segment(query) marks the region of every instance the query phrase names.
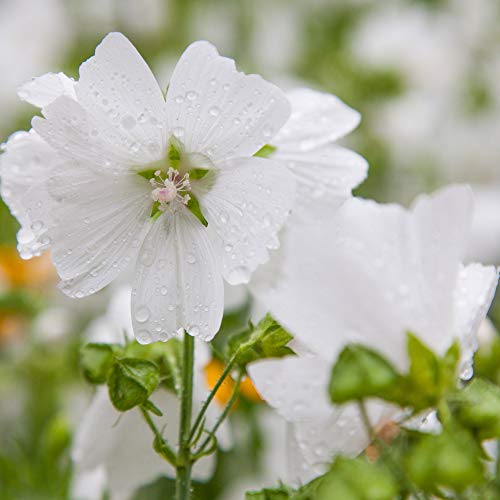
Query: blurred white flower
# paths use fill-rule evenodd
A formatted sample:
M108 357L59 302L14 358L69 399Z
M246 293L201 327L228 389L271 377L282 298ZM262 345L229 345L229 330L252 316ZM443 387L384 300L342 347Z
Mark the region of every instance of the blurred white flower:
M458 338L462 349L462 376L467 379L472 375L470 362L476 343L476 332L489 307L498 280L497 269L476 264L463 265L472 215L472 194L467 187L453 186L430 196L421 196L408 211L397 205L380 205L368 200L355 199L347 200L334 217L324 218L319 224L293 224L285 234L281 249L273 262L259 272L252 287L255 297L265 305L276 319L295 336L297 357L261 361L249 367L249 373L260 394L288 420L293 423L297 462L294 477L305 482L320 473L336 451L355 455L368 445L368 437L363 429L356 407L349 406L333 407L328 401L326 389L333 361L348 342L359 342L377 350L402 370L407 368L405 331L411 330L432 349L441 354ZM373 424L381 427L395 411L389 405L374 403L369 409Z
M276 234L286 218L294 196L294 179L279 162L252 156L275 135L289 116L289 103L279 89L258 76L237 73L233 61L220 56L208 42L195 42L185 51L175 69L165 100L150 70L130 42L121 33L109 34L96 50L96 55L80 66L80 80L71 88L63 75L50 76L58 84L49 98L47 90L48 74L20 90L24 99L41 106L45 118L33 118L34 131L21 136L32 145L27 156L33 157L33 174L41 183L13 175L20 162L14 151L19 138L13 136L2 159L2 194L24 227L28 221L35 238L29 240L21 231L20 244L36 253L51 245L52 257L62 281L61 288L68 296L80 298L100 290L137 261L132 301L133 319L137 339L143 343L170 338L183 328L195 336L209 341L219 328L223 306L223 276L231 285L248 281L252 271L268 258L267 247L276 246ZM204 217L208 222L208 229L199 221Z
M42 2L38 0L3 0L0 4L0 107L2 111L0 115L0 137L11 127L11 121L18 113L26 111L16 98L16 88L33 75L42 73L60 61L70 38L70 31L68 27L68 19L63 2L59 0L46 0Z
M112 500L129 499L135 490L161 476L175 477L175 470L152 450L153 436L138 408L123 413L118 412L110 402L107 387L101 386L97 390L90 406L84 415L76 432L72 452L75 469L72 498L79 500L93 500L100 497L104 491L109 490ZM119 343L133 339L130 305L130 288L124 287L116 292L105 315L92 323L87 333L88 340L92 342ZM177 443L179 419L179 400L171 393L160 387L150 398L164 413L163 418L151 415L158 429L164 429L163 435L173 447ZM193 406L195 413L201 406L209 392L205 379L204 369L210 358L209 348L202 342L197 341L195 347L195 361ZM216 457L212 455L199 460L193 469L193 477L201 481L208 480L213 473ZM232 445L228 423L224 422L218 431L217 436L220 447L226 449ZM212 427L221 413L221 407L211 404L206 414L207 426Z

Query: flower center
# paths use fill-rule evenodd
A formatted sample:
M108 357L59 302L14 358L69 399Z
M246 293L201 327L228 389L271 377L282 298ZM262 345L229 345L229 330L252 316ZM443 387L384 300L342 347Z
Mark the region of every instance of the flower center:
M166 177L161 177L163 173L159 170L154 172L154 177L150 178L150 183L153 189L151 193L151 196L155 203L157 210L164 212L168 209L173 209L176 203L187 205L191 197L187 192L191 190L191 186L189 178L189 172L183 175L173 168L169 167Z

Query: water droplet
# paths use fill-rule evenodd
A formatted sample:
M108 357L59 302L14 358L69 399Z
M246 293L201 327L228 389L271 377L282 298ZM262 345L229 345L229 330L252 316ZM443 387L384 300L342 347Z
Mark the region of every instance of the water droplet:
M228 277L228 282L233 285L243 283L247 283L250 278L250 271L247 267L243 266L239 266L231 270Z
M223 211L221 211L219 215L220 217L220 221L224 224L226 224L228 221L229 217L227 213Z
M179 94L176 98L175 96L175 102L178 104L182 104L180 103L184 102L184 97L180 95Z
M197 92L193 91L189 91L187 94L187 99L191 101L194 101L198 96Z
M147 344L151 342L152 338L151 333L147 330L143 329L138 331L135 336L136 336L136 340L141 344Z
M44 225L42 221L36 221L31 224L31 229L34 231L40 231L42 228L43 230Z
M142 323L146 322L149 318L150 317L150 313L149 309L145 306L141 306L136 310L135 314L135 318L138 322Z
M226 244L224 248L226 252L230 253L233 249L233 245L229 243L227 244Z
M19 244L24 245L28 244L34 240L34 236L32 232L30 230L23 228L22 228L18 231L17 235L17 239L19 243Z
M99 271L97 267L93 268L90 272L90 275L93 277L97 277L99 273Z
M262 134L264 138L269 138L272 136L273 130L270 126L266 125L262 130Z
M168 289L164 286L160 288L160 292L163 296L167 295L168 291Z
M220 112L220 110L219 108L214 106L209 109L209 114L214 117L215 117L219 116Z
M199 335L200 331L199 327L197 325L193 325L187 328L187 329L189 333L193 336L195 336Z
M136 125L136 121L134 117L130 115L125 115L121 120L121 124L124 129L129 130L133 129Z

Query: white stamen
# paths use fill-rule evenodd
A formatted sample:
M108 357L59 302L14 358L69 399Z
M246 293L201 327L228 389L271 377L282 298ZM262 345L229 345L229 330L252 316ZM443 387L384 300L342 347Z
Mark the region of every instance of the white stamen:
M191 198L186 192L191 190L188 173L182 176L178 171L170 167L167 172L167 179L162 178L162 172L159 170L155 171L155 177L150 180L150 185L154 188L151 193L151 196L154 201L160 203L158 208L161 212L165 212L169 208L173 208L176 202L186 205Z

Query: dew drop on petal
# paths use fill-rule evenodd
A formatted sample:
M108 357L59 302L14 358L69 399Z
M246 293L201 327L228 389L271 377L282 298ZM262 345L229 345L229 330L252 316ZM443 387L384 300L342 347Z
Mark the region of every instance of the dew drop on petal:
M144 329L138 331L135 336L136 336L137 341L141 344L146 344L151 342L152 338L151 334L148 330Z
M220 112L220 110L219 108L214 106L209 109L209 114L214 117L215 117L219 116Z
M189 252L186 259L189 264L194 264L196 262L196 258L194 254L190 253Z
M187 328L188 332L193 336L195 336L199 335L200 331L199 327L197 325L193 325Z
M31 229L34 231L40 231L42 228L43 230L44 225L42 221L36 221L31 224Z
M247 267L243 266L239 266L233 269L232 269L228 277L229 284L246 283L250 280L250 271Z
M149 309L145 306L141 306L136 310L135 314L135 318L138 322L142 323L146 322L149 318L150 317L150 313Z
M130 115L125 115L121 120L121 124L124 129L129 130L133 129L136 125L136 121L134 117Z

